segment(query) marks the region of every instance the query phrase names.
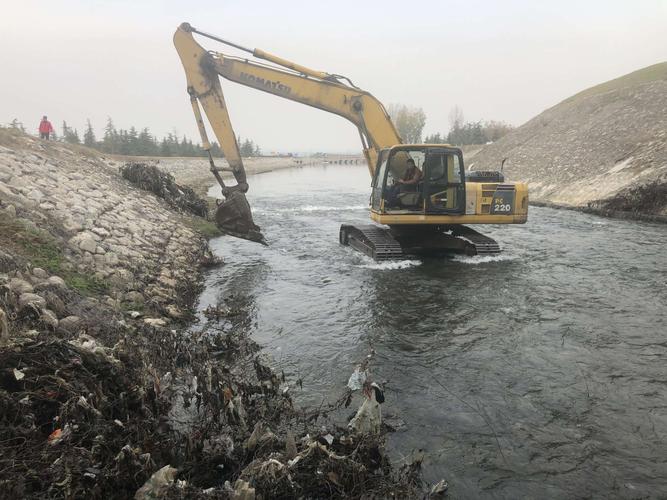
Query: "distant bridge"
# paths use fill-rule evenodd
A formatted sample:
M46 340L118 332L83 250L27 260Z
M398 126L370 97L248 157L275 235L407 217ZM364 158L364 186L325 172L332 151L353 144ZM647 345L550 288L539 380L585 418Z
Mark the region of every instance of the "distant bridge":
M343 165L349 165L364 164L366 160L362 155L357 154L355 155L328 155L316 156L305 158L295 158L294 160L297 165L311 165L319 163Z

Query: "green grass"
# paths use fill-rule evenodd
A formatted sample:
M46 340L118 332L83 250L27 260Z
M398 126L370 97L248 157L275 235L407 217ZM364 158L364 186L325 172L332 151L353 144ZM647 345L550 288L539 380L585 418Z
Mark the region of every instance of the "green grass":
M134 302L122 302L120 307L124 311L132 311L143 312L146 304Z
M217 227L214 222L198 217L193 216L191 219L190 227L195 231L201 234L208 239L214 238L220 236L224 234Z
M612 80L605 82L582 91L568 98L562 102L567 102L623 88L659 80L667 80L667 62L662 62L633 72Z
M16 254L30 261L34 267L39 267L63 278L68 286L86 296L99 296L107 294L109 290L109 283L90 274L69 270L65 265L66 261L60 244L52 235L45 231L29 227L19 220L5 220L0 222L0 245L8 247Z
M89 296L100 296L108 294L110 286L108 282L91 275L70 271L66 271L61 274L63 278L69 287L79 291L82 295Z

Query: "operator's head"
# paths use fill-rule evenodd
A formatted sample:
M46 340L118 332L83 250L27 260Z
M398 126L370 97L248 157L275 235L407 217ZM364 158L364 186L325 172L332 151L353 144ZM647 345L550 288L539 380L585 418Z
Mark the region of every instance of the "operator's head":
M45 120L47 120L47 116L45 114L42 119Z
M407 165L410 167L411 166L416 166L415 163L415 161L411 158L410 157L407 161Z

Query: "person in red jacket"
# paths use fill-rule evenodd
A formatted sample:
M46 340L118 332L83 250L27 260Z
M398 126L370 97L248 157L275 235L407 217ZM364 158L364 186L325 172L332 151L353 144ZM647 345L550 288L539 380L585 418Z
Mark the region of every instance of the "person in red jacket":
M49 140L49 136L54 130L51 123L48 120L46 114L40 123L39 128L39 133L41 139Z

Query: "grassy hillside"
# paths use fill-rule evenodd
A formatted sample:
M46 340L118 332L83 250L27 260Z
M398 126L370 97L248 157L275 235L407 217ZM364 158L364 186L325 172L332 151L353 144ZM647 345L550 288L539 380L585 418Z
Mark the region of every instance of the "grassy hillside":
M635 86L660 80L667 80L667 61L665 61L633 72L617 78L586 89L570 97L563 101L564 103L578 100L579 99L627 87Z
M667 183L667 62L662 62L603 83L580 92L544 111L497 142L485 147L474 156L475 169L497 168L503 158L508 158L505 168L508 179L528 181L532 201L584 207L591 206L604 210L613 199L613 206L623 206L625 211L648 212L655 215L667 215L667 200L660 196L654 201L655 194L664 192L661 186ZM642 193L652 196L651 200L643 200Z

